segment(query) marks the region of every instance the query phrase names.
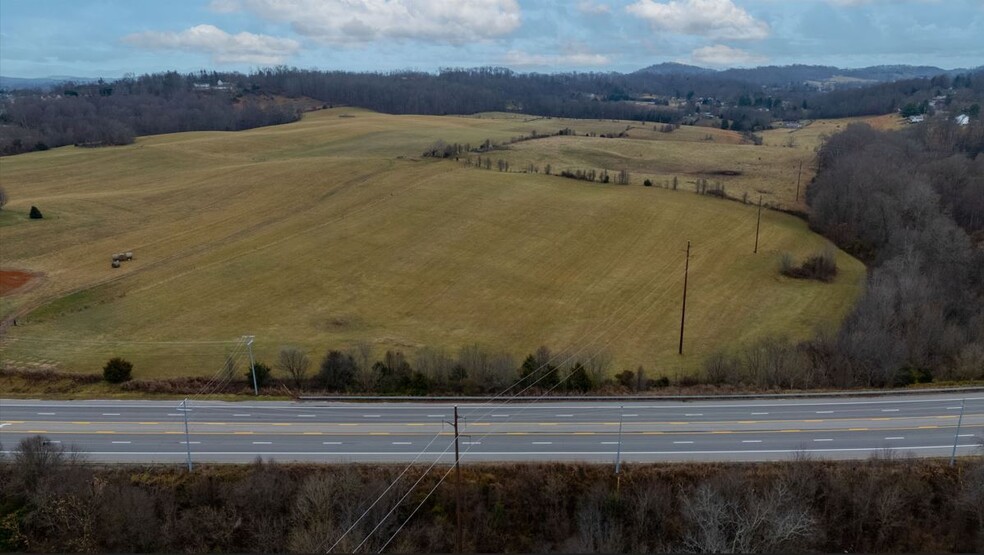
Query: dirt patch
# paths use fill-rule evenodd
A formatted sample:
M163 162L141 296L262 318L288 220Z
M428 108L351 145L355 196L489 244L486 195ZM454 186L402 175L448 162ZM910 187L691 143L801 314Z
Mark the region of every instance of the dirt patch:
M719 170L711 172L712 175L729 176L738 176L742 175L742 171L732 170Z
M33 273L20 270L0 270L0 296L6 296L22 290L26 290L33 281L40 278L40 274Z

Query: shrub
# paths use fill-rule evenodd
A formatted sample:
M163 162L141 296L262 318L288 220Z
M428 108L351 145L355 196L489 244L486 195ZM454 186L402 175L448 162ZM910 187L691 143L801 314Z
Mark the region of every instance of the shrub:
M356 369L356 365L352 357L336 350L330 350L324 358L321 364L318 378L322 385L329 390L342 391L350 387L354 381Z
M263 387L269 383L271 377L272 369L267 365L261 362L256 362L253 366L253 370L247 369L246 376L248 382L252 385L254 372L255 372L256 384L259 387Z
M631 370L626 370L622 372L615 375L615 379L619 385L628 389L633 389L636 385L636 377L635 373Z
M647 187L651 187L653 184L653 182L649 179L645 179L643 185Z
M42 213L41 212L36 206L32 206L30 212L30 216L29 214L30 219L42 219L43 217Z
M838 272L835 255L831 249L823 252L815 254L806 259L798 268L793 259L788 253L784 253L780 262L780 272L784 275L797 279L811 279L826 282L832 281Z
M103 369L103 376L104 380L110 383L122 383L132 379L132 372L133 364L119 357L114 357L107 362Z

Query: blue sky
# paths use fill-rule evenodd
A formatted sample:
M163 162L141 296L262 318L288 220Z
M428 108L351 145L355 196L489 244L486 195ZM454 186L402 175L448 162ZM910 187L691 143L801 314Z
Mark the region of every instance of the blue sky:
M192 71L200 69L244 70L281 64L305 68L384 71L400 69L435 70L442 67L504 66L520 71L630 71L655 63L670 61L717 67L804 63L856 67L881 64L935 65L947 68L984 65L984 0L293 0L0 0L0 75L27 77L57 75L114 77L165 70Z

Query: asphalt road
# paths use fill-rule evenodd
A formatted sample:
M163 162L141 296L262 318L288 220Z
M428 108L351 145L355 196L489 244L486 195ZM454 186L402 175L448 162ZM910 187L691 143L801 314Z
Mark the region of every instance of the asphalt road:
M697 460L712 461L753 461L789 459L802 456L837 459L864 458L886 452L906 456L949 456L956 441L958 456L984 453L984 397L979 393L846 398L668 402L474 402L458 404L463 461L570 461L613 462L618 452L624 462ZM426 462L453 459L452 403L360 403L224 402L192 400L187 414L192 461L247 462L259 457L284 461L355 462ZM113 462L184 462L186 455L185 412L173 401L49 401L0 399L0 444L8 454L22 438L39 434L85 453L90 460Z

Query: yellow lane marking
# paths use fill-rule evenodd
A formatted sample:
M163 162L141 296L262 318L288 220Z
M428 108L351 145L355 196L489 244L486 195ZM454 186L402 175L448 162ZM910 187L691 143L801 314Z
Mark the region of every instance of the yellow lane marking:
M648 432L643 432L643 435L664 435L664 432L656 431L652 431Z
M506 435L528 435L528 432L507 432Z
M80 425L88 425L92 423L88 421L75 421L71 423L73 424Z
M779 430L780 433L797 433L802 432L802 430L796 429L782 429L784 430Z
M144 425L158 425L161 423L159 422L139 422L139 424Z
M548 423L539 423L540 426L555 426L559 424L557 423L552 423L546 422Z
M690 423L688 422L669 422L666 424L675 425L687 425Z
M739 424L753 424L758 423L758 421L752 420L747 420L745 421L738 421Z
M849 428L848 431L867 431L870 429L866 428Z
M574 432L573 436L574 435L594 435L597 433L595 432Z
M734 432L730 431L712 431L709 433L714 434L730 434Z
M386 436L391 435L390 432L369 432L369 435L380 436Z
M118 432L114 431L96 431L92 433L99 434L114 434Z
M935 429L939 428L939 426L931 425L926 425L924 426L919 426L918 429Z
M303 432L302 435L322 435L322 432Z
M44 430L28 430L23 433L38 434L43 434L50 433Z
M822 419L812 419L808 420L804 420L801 422L808 423L817 423L824 422L824 420Z
M255 433L251 431L236 431L238 432L233 432L233 435L251 435Z
M339 426L346 426L350 427L353 426L357 426L360 424L354 423L340 423Z
M273 423L268 425L275 426L291 426L291 424L289 423Z
M467 424L470 426L488 426L492 424L490 423L482 423L478 422L480 423L473 423Z

